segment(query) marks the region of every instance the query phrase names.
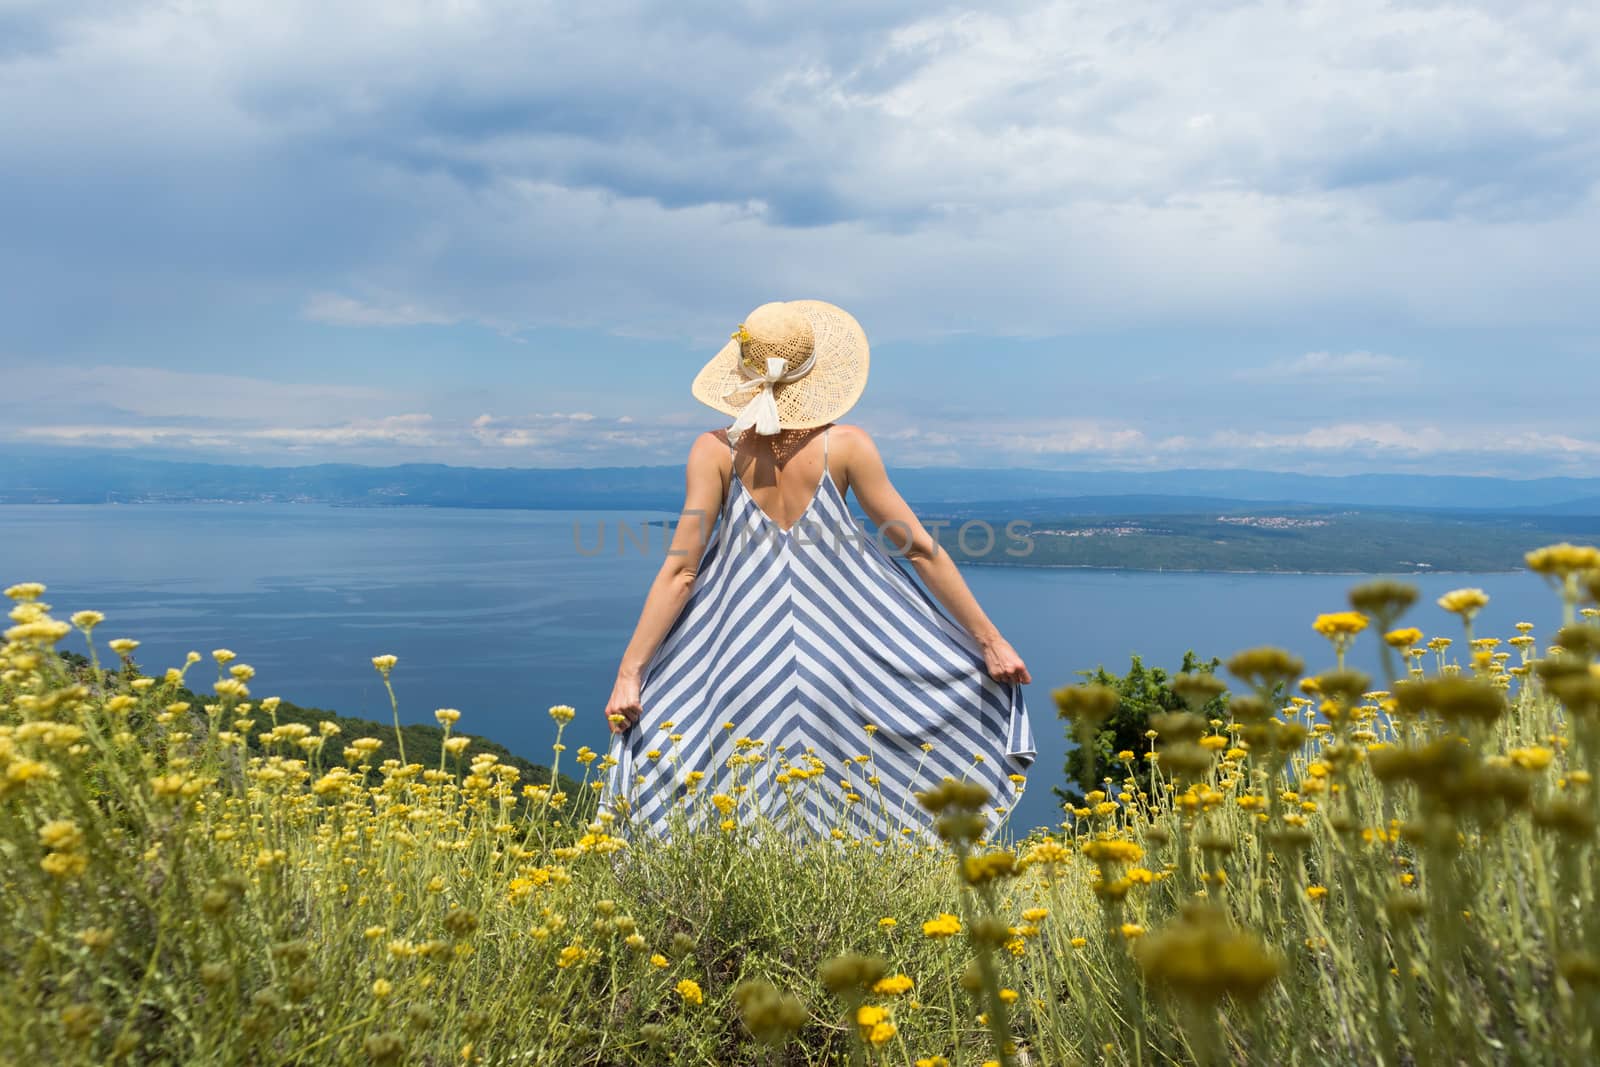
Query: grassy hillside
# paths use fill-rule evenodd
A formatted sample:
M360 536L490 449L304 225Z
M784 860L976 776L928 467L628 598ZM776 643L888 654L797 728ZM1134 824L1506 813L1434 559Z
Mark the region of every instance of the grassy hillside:
M883 809L870 731L841 769L740 739L738 762L714 768L673 807L666 838L632 827L626 809L573 822L492 752L445 771L324 759L291 730L254 745L225 726L250 713L248 686L218 679L216 727L172 710L177 684L124 671L93 687L53 649L72 627L51 617L37 586L17 586L0 662L0 1006L7 1060L21 1063L918 1065L1383 1064L1585 1064L1600 1057L1600 885L1594 877L1600 808L1600 628L1576 616L1600 591L1600 552L1563 546L1535 559L1561 589L1569 625L1554 634L1473 635L1476 589L1445 598L1464 624L1453 642L1397 628L1414 591L1385 582L1352 591L1352 609L1316 620L1331 647L1311 669L1278 648L1240 651L1216 675L1172 680L1185 706L1151 717L1151 735L1084 770L1082 805L1018 842L990 835L994 814L983 789L946 779L917 793L934 833L865 832L851 813ZM1055 693L1069 731L1092 739L1119 694L1084 684ZM1388 678L1340 669L1351 642L1384 640ZM819 825L785 816L810 809L825 814Z

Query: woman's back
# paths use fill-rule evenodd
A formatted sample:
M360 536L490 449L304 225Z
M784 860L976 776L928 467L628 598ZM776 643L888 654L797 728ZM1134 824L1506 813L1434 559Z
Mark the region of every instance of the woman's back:
M841 478L842 457L834 449L835 427L823 427L792 434L789 441L760 438L750 441L751 434L731 451L731 476L738 478L757 507L780 528L789 529L803 516L815 497L826 467L843 493L848 485Z

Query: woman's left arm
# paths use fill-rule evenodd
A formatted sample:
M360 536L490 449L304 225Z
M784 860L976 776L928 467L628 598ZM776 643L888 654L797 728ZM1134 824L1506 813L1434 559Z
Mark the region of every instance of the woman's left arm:
M725 487L722 465L730 453L727 444L715 434L707 431L696 440L687 462L685 503L666 557L651 585L633 635L623 655L605 715L613 733L621 733L633 725L642 713L640 694L643 673L655 651L688 600L695 586L700 560L718 515Z
M987 673L998 682L1030 683L1032 677L1023 661L981 609L952 558L922 525L890 481L874 442L866 432L854 426L834 428L847 431L840 435L849 485L866 513L880 531L911 564L934 597L977 642L985 658Z

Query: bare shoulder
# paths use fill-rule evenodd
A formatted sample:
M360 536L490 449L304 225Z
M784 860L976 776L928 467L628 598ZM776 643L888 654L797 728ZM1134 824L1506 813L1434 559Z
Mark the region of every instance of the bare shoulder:
M845 455L867 455L876 453L877 449L874 440L866 430L859 426L851 424L835 424L831 429L831 441L845 450Z
M830 442L833 461L830 465L836 482L843 491L854 490L858 496L883 480L884 472L882 461L871 435L858 425L835 424L830 431Z
M718 450L725 454L730 451L730 447L725 430L718 429L705 431L697 435L691 448L691 458L703 455L714 455Z
M721 476L730 466L730 448L724 430L711 430L699 434L692 444L687 463L690 473L699 472Z

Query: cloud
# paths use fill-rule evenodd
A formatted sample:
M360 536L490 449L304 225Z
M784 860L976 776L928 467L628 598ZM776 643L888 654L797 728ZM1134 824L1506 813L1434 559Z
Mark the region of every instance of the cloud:
M0 130L13 152L0 201L14 204L0 276L64 294L101 285L108 309L130 317L165 313L173 291L194 290L229 300L289 302L313 321L360 327L482 321L513 332L548 323L641 336L706 336L729 312L781 293L823 293L861 310L877 337L931 337L953 332L1024 336L1148 321L1269 323L1355 313L1452 326L1586 321L1588 282L1599 267L1600 67L1600 9L1568 5L1311 0L1297 5L1011 0L976 11L920 3L812 5L802 26L767 6L595 4L570 13L505 0L439 7L240 0L198 19L181 6L148 2L24 7L5 70L9 101ZM62 330L60 307L50 295L13 320L13 329Z
M0 15L1 136L10 150L0 183L0 342L14 424L0 433L226 452L530 463L676 461L705 414L661 399L662 366L722 339L742 311L774 297L816 296L846 305L869 330L878 380L942 343L982 354L988 385L962 372L910 382L900 399L866 401L900 462L1492 464L1509 454L1561 464L1590 453L1580 398L1595 389L1593 278L1600 273L1600 7L1534 0L1306 0L1300 3L1002 0L976 8L908 1L813 3L799 22L781 5L618 2L559 9L504 0L445 5L237 0L205 12L159 0L29 0ZM1522 425L1506 353L1575 381L1541 408L1545 425ZM1412 398L1372 388L1354 422L1332 386L1427 382ZM1180 366L1141 345L1156 332L1204 354ZM916 409L952 411L949 423L896 438ZM960 417L978 407L1027 409L1007 428ZM463 342L498 334L524 343L514 356ZM1040 338L1060 342L1054 364L1027 354ZM1098 419L1032 419L1054 409L1097 413ZM1471 435L1448 432L1451 408L1473 423ZM1007 366L1033 363L1023 390Z
M113 414L121 418L192 419L329 419L388 414L416 399L382 386L280 381L246 375L172 370L162 367L97 364L86 366L61 365L45 361L19 361L5 371L8 399L14 410L39 420L80 418L83 414Z
M387 447L432 450L447 447L450 439L438 431L433 413L417 409L426 396L383 386L293 382L210 372L187 372L155 367L102 365L75 367L28 361L6 372L10 397L21 418L0 434L0 439L85 447L130 448L143 447L255 457L277 453L301 455L362 449L375 458Z
M1341 353L1316 351L1305 353L1297 358L1279 361L1262 367L1246 368L1235 372L1234 377L1241 381L1272 384L1323 384L1364 385L1398 381L1412 377L1416 367L1409 361L1392 356L1364 351Z
M472 436L478 444L491 448L529 450L549 449L566 450L575 447L587 449L611 448L620 453L632 443L643 445L646 438L603 430L592 432L584 425L595 421L596 417L588 412L549 412L514 416L496 417L486 413L472 420ZM635 457L634 462L648 462Z
M1367 470L1410 471L1421 473L1491 473L1525 478L1534 467L1544 474L1579 474L1589 472L1600 453L1600 439L1527 428L1476 428L1470 433L1434 423L1405 424L1386 422L1330 421L1290 431L1201 430L1197 432L1171 432L1147 426L1081 420L1022 420L1002 428L985 423L946 423L936 430L905 429L877 435L892 462L921 466L1016 466L1061 469L1161 469L1210 467L1350 473Z
M1138 428L1101 423L1064 421L1048 423L1031 433L997 432L989 438L994 448L1013 455L1056 455L1067 454L1086 457L1119 457L1146 452L1160 445Z
M1455 455L1500 456L1509 464L1526 456L1561 461L1591 461L1600 454L1600 441L1564 434L1530 430L1502 429L1475 429L1467 434L1456 428L1433 425L1403 426L1398 424L1341 422L1290 433L1219 431L1208 438L1212 447L1266 454L1274 451L1335 453L1372 457L1393 454L1414 458L1440 458Z
M24 427L17 433L23 440L64 445L122 448L137 446L157 446L196 449L229 449L248 454L266 448L279 448L290 451L372 445L437 447L445 442L432 425L432 416L417 412L372 420L361 420L326 426L229 427L221 425L206 427L164 424L127 425L60 425Z
M404 410L405 394L358 387L328 388L122 368L135 411L108 409L101 403L44 422L0 429L0 441L82 448L146 449L210 459L267 462L438 462L485 466L625 466L679 463L704 420L691 426L673 413L651 418L606 416L582 410L470 415ZM1365 470L1502 474L1513 476L1586 472L1600 459L1600 439L1538 425L1473 425L1470 429L1432 419L1362 420L1321 417L1289 419L1272 428L1204 420L1181 424L1166 417L1092 418L1011 415L1003 420L966 416L955 410L932 418L893 413L867 421L891 466L1024 467L1137 470L1208 467L1352 473ZM157 384L180 396L232 396L233 405L205 410L153 403ZM271 402L256 409L248 401L256 394ZM207 414L178 416L176 410L204 410ZM1325 360L1309 364L1321 373Z
M446 325L459 321L455 317L406 303L385 305L366 302L332 293L321 293L310 296L302 312L307 319L339 326L391 326Z

